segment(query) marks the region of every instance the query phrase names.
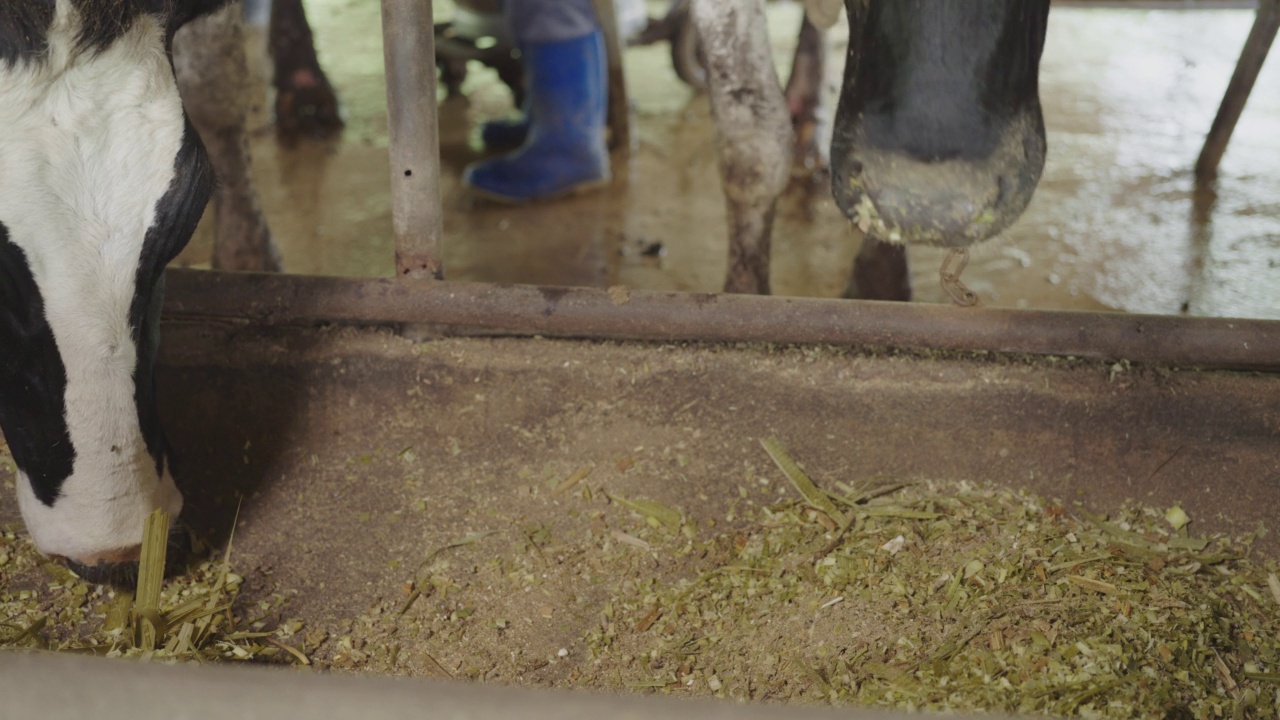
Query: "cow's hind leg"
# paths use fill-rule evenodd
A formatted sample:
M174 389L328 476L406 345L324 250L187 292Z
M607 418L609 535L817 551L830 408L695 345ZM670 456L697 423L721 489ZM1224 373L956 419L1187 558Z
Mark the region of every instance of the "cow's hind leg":
M821 105L822 86L825 78L827 45L826 32L813 23L806 14L800 29L790 75L784 92L795 134L795 159L798 171L820 171L826 168L828 154L819 137L819 113Z
M910 301L912 296L906 247L900 244L886 243L867 237L863 241L855 260L843 297L849 299L897 301Z
M791 121L772 60L766 30L763 0L694 0L693 16L706 58L709 97L715 121L722 180L728 208L730 231L730 259L725 291L769 294L770 239L776 202L787 183L792 162L792 138Z
M183 104L209 155L217 177L214 224L215 242L212 265L216 269L251 271L280 271L281 263L252 181L247 132L247 120L250 91L241 12L238 5L232 5L214 14L194 21L179 31L174 42L174 65Z
M314 45L314 39L301 0L273 0L269 32L269 48L273 63L273 85L276 91L275 110L277 131L287 137L302 135L325 137L338 133L344 126L336 93L319 64Z

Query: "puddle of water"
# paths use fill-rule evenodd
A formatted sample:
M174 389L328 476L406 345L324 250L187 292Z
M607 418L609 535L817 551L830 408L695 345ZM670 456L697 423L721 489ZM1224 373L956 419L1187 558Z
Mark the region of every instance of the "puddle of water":
M1002 237L977 249L963 279L990 306L1280 318L1280 64L1273 60L1263 71L1222 165L1213 206L1196 211L1191 170L1252 20L1252 12L1237 10L1173 11L1054 8L1042 66L1041 89L1049 135L1049 157L1040 189L1024 217ZM513 209L473 200L459 185L462 166L482 155L472 130L479 121L511 112L510 95L492 72L476 67L467 79L467 98L451 98L440 105L446 276L460 280L605 286L615 284L658 290L716 291L723 281L726 259L725 215L707 103L676 78L665 45L629 49L626 59L637 143L629 158L614 155L615 182L608 190L553 203ZM361 0L313 0L308 4L321 58L343 100L349 124L341 140L281 148L261 115L252 146L260 193L289 272L383 277L393 272L379 5ZM772 283L777 294L834 297L842 290L858 243L823 187L810 194L794 188L782 201L775 230ZM788 65L801 10L793 3L773 3L769 10L773 47L781 69ZM936 280L943 251L912 248L913 276L919 301L947 302ZM839 30L832 37L828 94L835 101L846 42ZM211 239L204 226L179 262L197 266L208 261ZM250 49L262 66L260 35ZM438 17L448 17L447 3L437 3Z

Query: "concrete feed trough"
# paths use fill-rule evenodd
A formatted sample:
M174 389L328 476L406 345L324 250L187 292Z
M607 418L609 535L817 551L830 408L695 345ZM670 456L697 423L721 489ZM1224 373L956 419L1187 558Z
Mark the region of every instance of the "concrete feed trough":
M1073 511L1110 511L1129 499L1161 508L1179 504L1195 519L1196 532L1247 532L1272 521L1280 502L1277 416L1280 376L1249 371L1205 371L1162 365L986 353L867 351L827 346L462 337L413 342L385 329L282 326L184 319L166 324L160 379L162 407L194 525L220 547L238 510L232 566L244 579L237 607L270 625L296 618L316 639L309 651L319 666L524 685L621 689L596 667L586 641L620 578L600 577L593 547L623 548L646 528L616 498L643 498L677 510L700 533L732 526L735 512L795 496L761 448L758 440L776 436L821 484L877 478L989 482L1060 499ZM652 571L667 579L696 577L697 560L664 553L635 549L637 575ZM250 674L181 675L217 701L263 682ZM70 677L168 677L159 668L125 670L88 663L59 669L58 684ZM370 692L369 717L393 717L406 697L351 683L351 698ZM407 588L426 576L435 590L406 609ZM501 586L501 579L531 569L522 592ZM1254 552L1275 558L1277 537L1259 539ZM0 498L0 520L17 519L12 496ZM524 701L570 708L551 695ZM23 656L4 656L0 663L27 663Z

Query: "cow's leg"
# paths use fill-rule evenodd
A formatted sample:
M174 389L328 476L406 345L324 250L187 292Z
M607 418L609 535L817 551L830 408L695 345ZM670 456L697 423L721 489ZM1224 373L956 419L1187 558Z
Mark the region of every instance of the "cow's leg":
M708 90L715 122L722 181L728 208L730 232L730 256L726 292L769 293L770 238L776 202L787 182L791 168L793 143L789 114L772 61L767 37L763 0L693 0L692 12L706 58Z
M319 64L314 45L314 40L301 0L273 0L269 31L269 48L273 63L273 85L276 91L275 108L277 131L287 136L308 135L323 137L337 133L343 126L336 93Z
M1038 90L1038 71L1049 9L1049 0L938 0L927 5L879 0L846 0L851 41L832 147L832 190L840 209L875 239L963 248L999 233L1023 213L1043 170L1046 144Z
M229 270L279 271L282 266L253 184L247 134L247 118L250 89L244 46L243 20L238 5L229 7L188 24L174 38L174 60L179 89L185 107L211 158L218 180L215 199L213 268Z
M855 258L851 275L843 294L843 298L894 301L911 301L911 294L908 260L905 245L881 242L869 238L865 238Z
M826 31L817 27L806 14L800 29L790 75L784 93L791 118L795 136L795 160L800 168L810 171L824 169L827 164L827 153L818 136L819 114L823 84L826 70Z

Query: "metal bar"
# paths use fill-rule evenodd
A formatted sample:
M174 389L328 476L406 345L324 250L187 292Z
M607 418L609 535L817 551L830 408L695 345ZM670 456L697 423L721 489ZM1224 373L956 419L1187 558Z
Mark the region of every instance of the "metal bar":
M659 720L911 720L919 716L902 711L841 708L798 707L779 704L745 704L715 700L611 694L524 687L504 687L468 682L385 677L348 673L304 673L265 666L176 666L77 656L66 653L5 652L0 654L0 691L7 717L38 717L42 720L147 720L293 717L311 720L419 720L423 718L468 718L472 720L598 720ZM1001 720L1011 715L982 715L985 720Z
M392 216L396 247L396 266L400 277L442 279L442 218L433 13L433 0L381 0L388 113Z
M1208 181L1216 177L1218 167L1277 33L1280 28L1280 0L1260 0L1254 22L1234 72L1195 166L1195 174L1198 181Z
M977 308L936 305L735 295L527 286L501 286L477 283L400 283L393 280L214 272L173 269L168 272L164 311L169 320L219 320L267 324L335 323L432 326L455 333L673 341L677 340L886 346L903 348L1017 353L1165 363L1182 366L1280 371L1280 321Z
M610 148L629 151L632 146L632 137L630 123L630 112L622 58L622 50L626 40L620 36L618 24L613 0L592 0L594 8L604 36L607 61L608 91L607 104L607 124L610 131L609 140Z

